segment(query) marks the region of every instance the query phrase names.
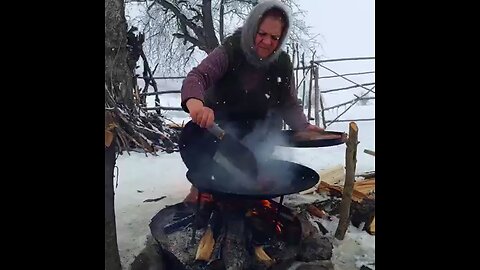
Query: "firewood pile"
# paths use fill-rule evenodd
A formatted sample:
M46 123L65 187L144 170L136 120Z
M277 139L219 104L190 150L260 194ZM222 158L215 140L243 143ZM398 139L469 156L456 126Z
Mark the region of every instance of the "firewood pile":
M342 197L343 187L345 175L343 166L339 165L319 173L321 181L313 188L303 192L300 194L319 194L330 198L320 202L316 202L303 206L312 216L316 216L320 218L328 218L328 216L334 216L338 215L338 209ZM364 173L356 176L352 196L351 214L350 216L352 225L363 228L365 231L373 235L375 234L375 171Z
M119 146L118 150L135 151L141 149L146 152L156 155L156 151L163 151L169 153L178 151L178 143L180 132L176 129L171 127L166 123L166 119L162 116L157 114L144 111L134 112L120 105L114 106L112 104L111 109L105 111L105 147L109 146L112 142ZM114 136L114 131L117 135ZM108 89L106 88L106 94Z

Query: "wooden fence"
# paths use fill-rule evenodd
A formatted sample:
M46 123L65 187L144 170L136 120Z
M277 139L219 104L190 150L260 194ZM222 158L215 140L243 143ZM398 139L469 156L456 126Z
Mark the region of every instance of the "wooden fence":
M376 99L367 94L375 94L375 82L362 83L358 83L350 77L375 73L375 70L360 71L341 74L329 67L327 63L338 62L344 63L354 61L374 61L376 57L363 57L315 60L315 51L311 59L307 64L305 61L304 52L300 55L297 44L291 50L287 49L287 53L292 50L291 58L294 65L294 75L297 94L299 101L302 105L307 110L306 114L309 120L313 120L317 126L322 126L325 128L335 122L368 121L374 121L376 118L340 119L347 111L360 101ZM186 76L168 77L145 76L145 72L143 77L138 77L138 79L144 80L145 86L140 92L139 96L145 109L149 111L153 110L160 114L162 110L171 111L183 111L181 107L168 107L160 105L160 96L166 94L180 94L180 89L158 89L156 80L163 80L182 79ZM327 94L342 91L350 91L359 88L366 90L362 95L357 95L353 94L351 100L327 107L324 106ZM334 78L340 78L352 85L344 87L328 89L322 86L322 81ZM325 119L325 112L342 107L347 107L333 119ZM146 96L155 96L155 106L147 107ZM153 91L149 93L150 85ZM320 77L320 69L322 73ZM323 74L326 70L326 75Z

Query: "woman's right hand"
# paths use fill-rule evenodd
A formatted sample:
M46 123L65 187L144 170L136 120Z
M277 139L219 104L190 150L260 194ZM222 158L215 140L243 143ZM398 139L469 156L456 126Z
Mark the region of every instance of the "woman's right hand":
M213 125L214 121L214 113L212 109L204 106L202 101L198 100L199 99L190 98L186 103L186 105L189 111L190 116L192 119L192 121L198 125L203 128L209 128Z

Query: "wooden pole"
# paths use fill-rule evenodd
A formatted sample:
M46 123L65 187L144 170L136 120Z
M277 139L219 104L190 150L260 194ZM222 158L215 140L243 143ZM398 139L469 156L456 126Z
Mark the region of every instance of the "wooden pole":
M310 121L311 117L311 112L312 98L312 92L313 84L312 86L313 76L313 70L314 66L312 63L310 66L310 76L309 83L308 100L308 114L307 112L308 121Z
M358 140L358 127L354 121L349 124L349 137L346 143L347 146L345 159L346 165L346 169L345 182L343 190L343 194L342 199L339 210L340 217L338 226L335 233L335 237L339 240L343 240L347 229L350 222L350 209L351 203L354 184L356 165L356 160Z
M297 69L295 71L296 80L295 89L297 89L301 86L300 85L299 81L300 82L298 70L300 66L300 60L299 56L298 43L296 43L296 48L297 52L296 57L296 61ZM298 89L296 92L296 100L298 100Z
M315 69L315 85L316 91L318 94L318 101L316 102L319 102L320 108L316 107L318 108L316 109L320 109L322 117L322 122L323 128L326 128L326 121L324 111L325 111L324 106L323 100L319 86L319 71L318 67L316 68ZM318 114L318 110L316 112L316 118L319 117ZM318 122L320 121L316 121L316 125L319 126Z
M302 102L302 111L305 107L305 103L306 85L306 79L305 81L306 71L304 57L304 53L302 53L302 59L301 64L302 62L303 75L302 82L303 80L302 86L303 84Z
M319 103L320 97L319 93L318 76L318 68L316 67L314 67L314 109L315 125L319 127L320 119L319 113L320 109Z

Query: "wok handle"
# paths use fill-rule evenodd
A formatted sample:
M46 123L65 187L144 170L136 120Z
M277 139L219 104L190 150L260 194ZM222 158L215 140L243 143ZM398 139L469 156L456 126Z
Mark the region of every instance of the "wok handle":
M213 123L213 126L207 129L210 132L214 135L221 140L224 136L225 135L225 131L221 128L215 123Z

